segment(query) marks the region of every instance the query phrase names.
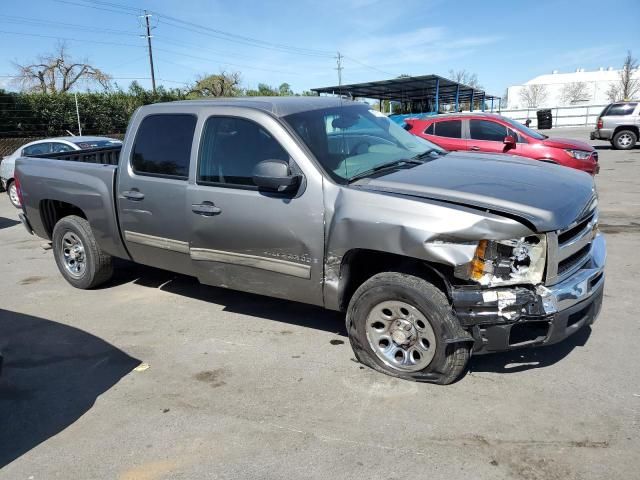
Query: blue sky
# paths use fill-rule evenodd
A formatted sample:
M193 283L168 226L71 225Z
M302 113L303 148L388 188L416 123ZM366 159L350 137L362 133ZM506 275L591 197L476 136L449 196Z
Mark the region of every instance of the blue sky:
M636 24L630 19L640 15L640 0L592 1L588 0L474 1L418 0L230 1L206 0L104 0L91 8L80 6L88 0L0 0L0 86L7 83L6 75L14 74L13 61L25 62L53 49L57 38L65 38L74 57L90 59L91 63L113 76L120 85L127 86L134 76L145 86L150 85L146 46L136 9L148 9L161 15L152 17L156 77L166 86L181 86L199 74L240 70L245 87L255 87L260 81L274 86L289 82L295 91L337 84L335 51L344 54L343 83L378 80L401 74L446 74L450 69L474 72L488 93L501 95L507 86L520 83L552 70L568 71L620 65L628 48L640 57L640 35ZM196 26L212 29L204 31Z

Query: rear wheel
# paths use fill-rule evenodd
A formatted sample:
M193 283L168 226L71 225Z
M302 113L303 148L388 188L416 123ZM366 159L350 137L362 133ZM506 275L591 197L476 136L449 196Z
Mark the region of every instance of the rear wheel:
M97 243L87 220L77 216L67 216L58 221L54 227L52 243L55 260L61 274L72 286L82 289L88 289L96 287L110 279L113 273L112 257L101 250Z
M14 207L19 208L21 207L21 205L16 185L14 181L10 181L7 185L7 193L10 201Z
M636 133L630 130L621 130L614 135L612 143L615 149L626 150L633 149L637 141L637 137Z
M412 275L396 272L385 272L372 277L357 289L350 302L347 314L347 327L351 344L357 359L362 363L380 372L405 379L443 384L452 383L462 375L470 357L471 344L467 342L452 342L453 339L464 338L466 333L461 328L445 295L438 289L423 279Z

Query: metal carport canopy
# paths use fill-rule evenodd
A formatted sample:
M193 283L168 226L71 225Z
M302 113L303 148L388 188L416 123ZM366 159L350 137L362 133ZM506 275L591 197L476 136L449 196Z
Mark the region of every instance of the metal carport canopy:
M473 99L477 100L483 98L487 100L500 98L491 95L487 95L483 90L459 83L437 75L423 75L425 76L401 77L388 80L319 88L313 88L312 91L321 94L332 94L349 95L355 97L404 102L419 101L431 99L440 103L469 102Z

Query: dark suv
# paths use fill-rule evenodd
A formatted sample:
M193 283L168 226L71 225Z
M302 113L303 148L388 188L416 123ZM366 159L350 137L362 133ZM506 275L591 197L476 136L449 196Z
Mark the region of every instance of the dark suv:
M640 102L635 101L633 102L618 102L608 105L601 113L597 121L596 130L592 131L590 136L591 140L598 139L610 141L614 149L628 150L634 147L640 136L639 132L640 122Z

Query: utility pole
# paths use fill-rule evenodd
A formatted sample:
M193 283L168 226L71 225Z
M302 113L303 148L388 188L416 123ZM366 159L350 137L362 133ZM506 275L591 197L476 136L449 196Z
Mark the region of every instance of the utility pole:
M337 63L337 67L336 69L338 73L338 85L342 87L342 69L343 71L342 63L342 59L344 58L338 50L336 59Z
M156 93L156 87L154 67L153 60L152 47L151 40L152 36L151 35L151 31L149 19L152 16L145 9L144 15L146 26L146 35L143 35L143 37L146 37L148 45L148 51L150 66L151 75L152 87L154 94Z
M79 135L82 136L82 129L80 119L78 103L77 94L78 93L74 92L75 104L77 117L77 121L78 125Z

